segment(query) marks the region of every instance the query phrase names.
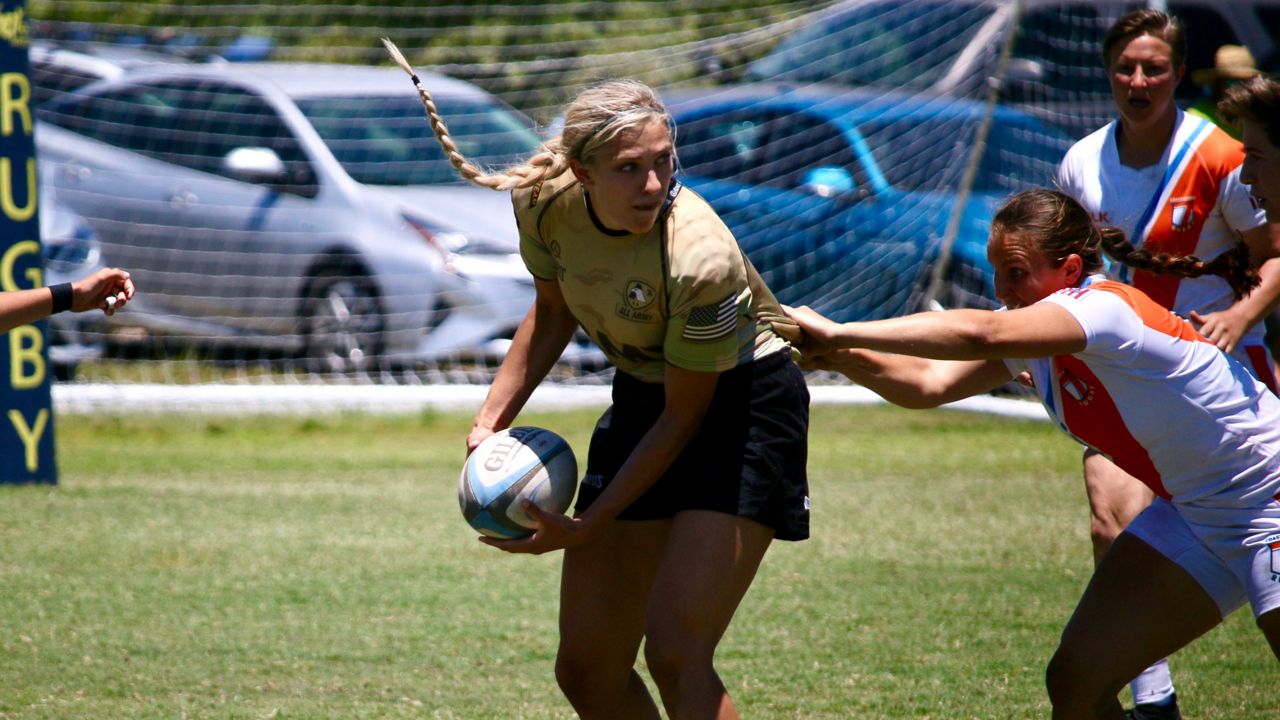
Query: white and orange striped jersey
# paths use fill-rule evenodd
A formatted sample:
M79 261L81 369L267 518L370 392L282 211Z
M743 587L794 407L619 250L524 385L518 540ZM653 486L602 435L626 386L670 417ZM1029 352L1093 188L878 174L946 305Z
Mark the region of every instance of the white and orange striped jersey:
M1060 164L1057 181L1061 190L1081 203L1098 224L1120 227L1131 241L1149 251L1196 256L1208 261L1231 249L1240 240L1239 233L1265 224L1265 215L1239 177L1244 155L1242 144L1206 120L1179 111L1173 136L1160 163L1138 170L1121 164L1116 142L1117 122L1111 123L1074 144ZM1227 281L1215 276L1184 279L1138 271L1114 262L1108 272L1110 277L1136 286L1159 304L1187 318L1192 311L1203 313L1221 311L1235 302ZM1264 330L1259 324L1242 340L1241 345L1262 345Z
M1081 324L1087 339L1086 350L1069 356L1006 361L1014 375L1027 370L1047 411L1069 435L1111 458L1121 468L1173 502L1213 506L1255 505L1275 498L1280 491L1280 401L1242 364L1221 352L1185 321L1131 286L1098 276L1089 277L1083 287L1065 289L1040 300L1062 306Z

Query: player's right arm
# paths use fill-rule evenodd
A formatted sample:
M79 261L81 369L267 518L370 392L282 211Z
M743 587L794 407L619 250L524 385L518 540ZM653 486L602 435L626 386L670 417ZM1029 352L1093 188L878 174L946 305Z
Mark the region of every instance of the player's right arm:
M896 404L914 408L934 406L995 389L1014 376L1003 359L1047 357L1084 351L1087 339L1083 327L1069 311L1052 303L1044 302L1005 312L964 309L921 313L878 321L836 323L806 307L785 309L805 333L804 350L807 366L837 370Z
M6 333L16 327L34 322L50 315L52 311L53 299L50 288L41 288L7 291L0 294L0 333Z
M1280 257L1272 257L1262 262L1258 269L1260 283L1253 290L1224 310L1211 313L1190 312L1189 317L1200 326L1199 330L1207 339L1225 352L1232 353L1250 329L1267 318L1280 303ZM1264 226L1280 229L1280 225Z
M1223 181L1218 203L1224 219L1248 247L1250 256L1259 267L1260 284L1247 295L1221 311L1209 313L1191 312L1190 317L1197 323L1202 334L1225 352L1231 353L1249 330L1269 316L1280 303L1280 223L1267 223L1265 212L1256 207L1249 186L1240 182L1240 171L1238 167Z
M556 281L535 277L536 296L534 303L517 329L513 341L482 406L475 416L472 429L467 439L468 454L486 437L509 426L537 386L545 377L562 353L578 327L578 323L571 311Z
M118 268L104 268L73 283L53 288L48 287L0 292L0 334L8 332L18 326L38 321L55 312L65 311L80 312L101 308L105 314L112 315L134 296L135 289L129 273ZM66 291L65 306L55 307L54 292Z

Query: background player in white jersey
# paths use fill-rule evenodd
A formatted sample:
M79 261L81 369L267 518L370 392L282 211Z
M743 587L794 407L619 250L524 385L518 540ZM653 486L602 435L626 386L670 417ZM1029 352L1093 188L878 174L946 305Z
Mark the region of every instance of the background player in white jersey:
M1239 176L1244 154L1241 145L1207 120L1183 113L1174 102L1174 90L1183 75L1186 40L1180 22L1161 11L1144 9L1123 16L1108 30L1103 43L1103 56L1119 118L1072 146L1059 168L1058 187L1081 203L1097 222L1121 228L1139 249L1139 255L1160 252L1212 260L1244 241L1256 263L1280 255L1280 225L1269 225ZM1262 286L1243 298L1236 298L1221 277L1183 278L1140 271L1125 262L1112 264L1109 275L1138 287L1160 304L1196 322L1201 332L1225 351L1234 354L1274 391L1277 382L1261 324L1280 298L1280 259L1262 265ZM1090 512L1095 561L1101 559L1116 536L1154 498L1150 491L1106 458L1086 450L1083 467ZM1168 664L1162 661L1135 680L1136 718L1179 718Z
M1280 82L1266 77L1257 77L1247 83L1229 88L1219 106L1219 113L1228 122L1242 125L1245 159L1241 169L1241 180L1250 186L1251 193L1267 214L1269 222L1280 225ZM1267 323L1272 334L1271 347L1274 356L1280 344L1280 310L1273 310Z
M523 322L466 439L469 452L488 435L509 426L581 324L616 367L612 405L596 426L573 518L533 511L540 528L529 539L485 542L511 552L538 553L564 548L556 680L582 718L659 718L657 708L633 666L643 638L646 662L670 718L737 718L736 710L713 666L714 651L773 539L798 540L808 537L807 456L808 396L803 377L775 324L796 332L712 208L672 177L676 160L670 116L652 90L637 81L614 81L586 89L566 108L563 133L522 165L491 175L469 164L456 150L425 89L417 85L442 145L464 178L488 187L512 190L523 256L536 282L536 301Z
M1046 675L1054 718L1123 718L1117 694L1136 672L1204 634L1247 599L1275 655L1280 658L1280 415L1280 400L1234 359L1221 352L1189 324L1132 287L1103 277L1100 248L1122 246L1122 231L1095 226L1081 206L1063 193L1036 189L1013 196L994 218L988 250L999 296L1008 311L952 310L872 322L836 324L804 307L790 311L806 333L805 358L816 366L839 371L901 406L930 407L993 389L1027 371L1045 407L1066 432L1115 460L1160 496L1117 540L1099 564L1066 629ZM1249 265L1222 259L1195 270L1223 273L1241 294L1257 281Z

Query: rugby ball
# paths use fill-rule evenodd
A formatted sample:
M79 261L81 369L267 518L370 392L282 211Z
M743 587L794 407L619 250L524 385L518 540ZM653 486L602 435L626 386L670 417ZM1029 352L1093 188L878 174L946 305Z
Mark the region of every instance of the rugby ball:
M463 516L472 528L487 536L508 539L528 536L534 532L534 520L522 509L521 502L527 499L548 512L564 513L572 501L577 485L577 464L573 451L565 440L554 432L536 427L514 427L496 433L483 440L468 457L460 476L458 496Z

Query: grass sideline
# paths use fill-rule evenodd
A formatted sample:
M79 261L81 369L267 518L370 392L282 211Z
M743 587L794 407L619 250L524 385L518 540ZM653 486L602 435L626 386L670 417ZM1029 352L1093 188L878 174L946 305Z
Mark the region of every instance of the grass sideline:
M477 543L460 518L455 491L467 416L427 413L400 417L345 415L314 418L64 417L57 426L62 485L0 488L0 719L194 718L571 718L552 677L559 556L507 557ZM813 540L775 545L720 648L718 667L746 718L1023 718L1048 716L1041 678L1044 665L1090 571L1078 450L1047 423L997 419L966 413L866 407L815 407L811 446ZM1184 711L1196 720L1274 718L1275 663L1245 610L1172 660ZM521 423L550 427L583 452L595 414L578 411L521 416Z

